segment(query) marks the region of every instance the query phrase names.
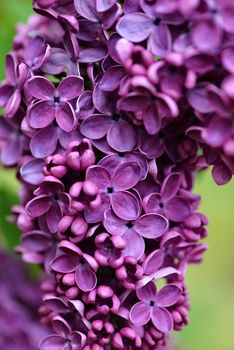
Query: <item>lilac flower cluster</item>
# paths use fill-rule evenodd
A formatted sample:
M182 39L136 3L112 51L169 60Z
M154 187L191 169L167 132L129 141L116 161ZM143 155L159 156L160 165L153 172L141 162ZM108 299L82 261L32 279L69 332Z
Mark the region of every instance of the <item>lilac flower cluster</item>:
M24 265L8 253L2 250L1 249L0 254L1 263L0 268L0 338L1 350L5 350L9 349L16 350L28 349L33 350L37 350L40 339L48 333L48 330L39 323L39 318L37 313L37 309L40 305L41 299L40 287L38 283L33 282L29 282L28 275Z
M197 172L212 165L212 176L217 184L227 183L234 173L234 120L233 116L234 32L233 26L234 4L227 0L124 0L34 0L34 8L38 15L32 17L26 26L19 25L12 50L6 57L6 80L0 86L0 105L6 111L0 121L0 138L1 160L6 167L17 166L17 176L22 185L20 193L21 204L14 207L12 217L22 233L21 244L17 249L24 261L41 265L45 271L43 304L40 309L42 322L52 327L55 333L41 341L41 349L102 350L159 350L168 349L168 334L174 330L181 330L188 322L189 301L184 279L187 267L190 263L199 263L207 246L199 241L206 236L207 217L198 212L200 198L191 192ZM158 280L164 280L164 286L160 289Z

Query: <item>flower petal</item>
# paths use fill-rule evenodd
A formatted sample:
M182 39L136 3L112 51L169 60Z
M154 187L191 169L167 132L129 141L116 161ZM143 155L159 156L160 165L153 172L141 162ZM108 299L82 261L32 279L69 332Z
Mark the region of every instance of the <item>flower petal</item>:
M51 206L50 196L45 195L41 195L34 198L30 201L27 203L26 208L27 211L30 216L34 218L38 217L44 214L48 211Z
M157 329L163 333L168 333L172 331L173 329L173 320L171 315L169 311L163 308L157 307L156 306L153 310L152 315L152 321L154 325Z
M162 216L158 214L145 214L139 218L135 221L135 225L134 227L137 232L143 237L152 239L160 237L167 231L169 225L167 219Z
M100 88L100 84L98 83L95 87L93 93L93 102L95 107L100 113L108 116L112 116L116 111L116 93L114 90L113 92L105 91Z
M112 66L106 70L100 82L100 88L103 90L108 91L112 91L118 88L120 83L120 81L126 74L125 70L120 66Z
M38 185L42 180L43 179L42 168L45 162L39 159L32 159L23 164L23 165L20 169L20 174L24 181L25 181L30 184L34 185Z
M67 337L70 335L71 331L71 329L69 325L66 320L59 316L57 316L53 318L52 322L52 326L55 332L64 337L65 339L64 338L65 343L67 341Z
M43 304L47 306L51 309L57 312L58 313L66 313L68 309L68 307L67 305L61 298L52 296L50 295L45 295L47 296L43 297Z
M123 235L126 230L127 230L127 226L126 225L127 221L121 219L117 216L115 214L112 209L108 209L105 213L104 216L104 220L103 224L106 230L110 233L114 235Z
M49 80L44 77L40 76L34 76L29 80L27 84L28 86L28 90L33 97L40 100L48 99L53 98L54 92L55 92L55 88L53 84Z
M97 279L96 275L92 269L86 264L84 265L80 265L76 271L75 275L75 279L78 286L82 291L86 292L90 291L94 289L97 283Z
M2 146L1 153L1 161L4 166L11 166L15 165L20 161L23 150L23 148L22 144L17 136L18 135L11 135L11 136L7 142Z
M220 6L220 14L222 18L220 24L226 32L233 34L234 32L233 23L234 9L233 2L227 1L226 0L226 4Z
M68 101L69 101L76 98L80 95L83 90L84 86L84 83L83 78L76 76L69 76L67 77L61 81L57 89L59 92L63 100L64 99Z
M65 343L65 341L63 337L58 335L50 335L43 339L40 344L40 349L43 350L54 350L63 349L63 347Z
M147 158L152 159L158 158L163 154L164 150L164 143L163 139L156 136L157 135L152 136L145 133L142 133L140 136L139 143L138 147L139 147L140 152L146 156Z
M179 197L175 197L169 201L165 204L164 210L166 217L170 220L177 222L181 222L191 214L191 209L189 205L185 199Z
M161 190L161 196L163 201L165 202L169 200L174 197L177 193L180 187L180 174L178 173L171 173L171 174L167 176L165 180L163 182Z
M105 136L107 133L112 124L112 121L110 117L108 117L100 115L94 115L85 119L80 128L81 132L84 136L94 140L99 139Z
M147 95L133 93L121 98L120 99L118 102L118 108L129 112L138 112L145 109L149 102L149 99Z
M104 12L110 9L116 2L116 0L97 0L96 3L97 11L100 12Z
M32 104L28 111L27 119L30 126L37 129L44 128L51 124L51 123L54 119L55 115L55 107L51 101L45 101L40 101L34 104Z
M76 123L76 118L75 113L72 107L69 102L63 102L65 103L61 103L59 107L57 107L56 112L56 120L60 128L64 130L66 132L70 132L73 130Z
M117 192L113 194L111 198L111 202L113 210L117 216L118 216L122 219L127 220L133 220L137 218L135 217L138 217L140 211L140 207L139 203L137 199L132 193L125 191L121 192Z
M222 63L223 65L229 73L234 74L234 47L232 46L233 47L228 47L223 50L221 55L222 59Z
M164 57L166 53L166 52L170 50L172 46L172 40L171 33L167 25L163 23L158 24L160 25L154 26L151 36L150 34L150 37L148 43L148 49L153 52L153 54L158 56L160 57Z
M2 84L0 87L0 106L1 108L4 107L11 96L13 94L14 90L13 86L5 84Z
M222 40L222 36L223 34L221 28L212 20L199 20L193 27L191 36L192 40L193 43L198 50L206 52L215 51L220 45ZM206 39L209 38L209 40Z
M27 233L22 236L22 241L23 247L24 247L29 250L35 252L42 252L47 250L50 246L52 242L51 237L50 235L40 231L33 231L28 233Z
M86 336L83 334L77 331L75 331L71 333L71 345L73 350L78 350L82 348L85 344Z
M96 8L96 1L94 0L74 0L74 2L75 8L78 13L78 14L92 22L98 22L98 14Z
M72 272L76 269L79 264L79 261L77 255L70 255L64 254L57 257L51 262L51 266L52 270L53 270L60 273L68 273Z
M58 226L59 222L62 218L62 212L58 204L54 204L56 205L52 205L48 211L46 217L46 222L51 233L56 233L58 230Z
M0 117L0 139L4 139L2 140L9 138L10 135L12 131L13 131L11 126L3 116L1 119Z
M86 91L84 91L79 97L77 101L77 113L80 120L84 120L93 114L95 109L93 105L92 96L92 92L88 90Z
M196 110L201 113L210 113L215 111L215 109L210 100L208 94L208 92L205 85L200 85L193 89L188 92L188 100L191 106Z
M145 198L145 199L143 204L145 212L148 213L161 213L162 211L159 205L161 201L161 197L159 193L153 193L149 195Z
M119 152L123 152L132 151L136 145L137 143L137 135L134 127L129 123L123 120L119 120L118 122L115 122L109 130L107 134L107 141L108 143L111 147Z
M231 135L232 131L232 121L228 119L224 118L220 119L221 118L216 118L210 122L207 128L203 129L202 133L202 137L205 142L214 148L223 146L226 140L228 140Z
M223 185L229 182L232 178L232 173L230 169L223 163L220 163L216 165L215 164L212 170L212 176L217 185Z
M168 284L162 288L161 289L157 294L157 298L156 299L157 305L164 307L168 307L174 305L178 300L181 295L182 292L180 288L176 285L172 284Z
M148 255L144 261L143 266L145 276L146 275L151 275L155 273L161 266L163 262L164 258L164 256L163 252L159 249L158 249L154 251L149 255Z
M130 321L136 326L141 326L145 325L149 322L150 318L150 306L142 302L139 302L132 307L129 314Z
M106 48L105 45L98 41L90 47L88 48L82 48L80 52L79 58L79 62L82 63L95 63L103 59L107 54Z
M89 180L98 186L99 189L103 191L106 191L107 187L111 186L111 178L109 173L104 167L100 166L92 166L87 170L86 179Z
M140 42L144 40L150 35L153 25L153 20L150 18L145 14L136 12L137 13L132 13L124 15L119 21L117 24L116 28L118 33L123 37L127 39L132 42Z
M14 116L18 109L21 101L21 91L18 89L16 89L14 93L12 95L7 102L7 103L5 107L5 116L11 118Z
M157 290L155 283L151 282L150 282L143 287L136 290L136 292L138 299L146 303L150 303L150 302L155 300L156 296Z
M120 164L115 171L112 178L112 182L114 189L120 191L129 189L135 186L138 182L140 178L141 172L140 166L135 162L125 162L121 164Z
M126 244L126 248L122 251L124 256L130 256L136 258L137 260L141 258L144 253L145 247L145 243L143 238L136 232L132 229L128 229L123 235L123 239L124 239Z
M10 53L6 55L6 73L7 81L8 81L13 85L15 85L17 79L16 76L16 68L17 64L16 59L16 55Z
M109 209L110 205L110 200L109 196L105 194L101 194L101 201L102 199L101 206L100 206L94 210L92 210L88 208L85 211L85 217L87 222L90 223L95 223L103 221L104 217L104 214L107 209Z
M39 158L44 158L54 153L55 150L57 146L58 137L56 131L55 126L51 125L46 128L40 130L34 134L31 140L30 145L31 151L34 157Z
M155 103L150 103L143 112L143 119L144 125L147 131L150 135L154 135L160 130L161 124L161 120L158 112L157 107Z

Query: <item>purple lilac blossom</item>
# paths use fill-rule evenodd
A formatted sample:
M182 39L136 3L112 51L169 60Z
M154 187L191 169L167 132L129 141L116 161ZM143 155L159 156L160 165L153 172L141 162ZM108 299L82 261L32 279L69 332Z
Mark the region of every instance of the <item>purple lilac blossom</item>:
M45 272L42 288L44 295L40 309L41 321L53 330L53 334L40 341L41 349L102 350L169 350L171 330L181 331L189 322L189 298L184 276L190 263L201 263L207 245L200 241L206 237L208 220L199 210L200 197L192 193L197 174L210 166L214 181L219 185L229 182L234 174L234 68L233 5L227 0L166 1L128 0L34 0L33 5L36 15L30 18L27 25L18 25L12 51L6 56L6 80L0 84L0 107L5 108L0 123L0 151L2 164L6 167L16 167L18 178L22 186L19 205L13 207L11 219L21 231L21 244L16 248L24 261L40 265ZM158 280L163 280L165 287L158 289Z
M48 329L40 324L37 309L39 307L42 297L39 283L30 281L28 272L24 265L18 259L8 252L1 250L0 253L1 262L0 271L0 329L1 349L6 350L10 348L13 350L21 350L23 349L38 350L41 337L44 337L48 333Z

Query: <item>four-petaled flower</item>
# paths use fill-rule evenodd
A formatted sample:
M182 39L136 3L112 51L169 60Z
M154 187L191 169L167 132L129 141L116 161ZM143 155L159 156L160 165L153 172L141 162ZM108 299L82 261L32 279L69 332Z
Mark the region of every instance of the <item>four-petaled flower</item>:
M43 350L59 349L80 350L82 349L86 339L86 336L80 332L76 331L73 331L66 320L59 316L56 316L52 321L52 326L54 330L57 334L51 335L48 336L41 341L40 345L40 349Z
M112 175L107 169L102 166L93 166L88 169L87 174L87 180L89 180L96 184L101 194L102 200L102 205L94 211L92 210L87 210L86 215L88 222L97 222L103 219L103 215L106 209L108 209L111 205L116 215L121 218L127 220L134 220L139 215L140 205L136 195L128 191L138 183L141 174L141 170L138 164L134 162L126 162L119 165Z
M104 225L107 231L113 235L121 235L126 243L126 247L123 251L124 256L134 256L137 260L143 255L145 248L144 238L155 239L160 237L167 231L168 227L168 223L167 219L162 216L158 214L147 214L140 216L140 215L134 220L126 220L119 218L110 208L105 212L104 219Z
M68 76L55 88L52 82L47 79L47 78L39 76L33 76L28 82L27 87L32 97L33 97L39 101L32 104L28 111L28 120L29 124L32 128L39 129L48 127L55 119L60 128L67 132L69 132L73 130L76 124L76 118L75 113L70 101L78 97L83 90L83 78L76 76Z
M169 284L165 286L158 292L156 286L152 281L145 286L141 288L136 291L137 296L140 301L134 305L131 309L129 317L132 323L137 326L142 326L146 324L151 320L156 328L162 332L165 333L171 332L173 328L173 319L170 313L166 308L173 306L178 300L181 294L181 290L178 286L173 284Z
M180 188L180 173L172 173L166 177L162 184L160 193L153 193L145 197L143 203L144 208L147 213L159 213L166 216L170 220L177 222L183 221L187 217L190 215L191 211L189 204L186 200L182 195L177 195Z
M95 273L98 269L98 265L95 259L91 256L82 252L76 245L70 242L66 241L62 241L58 245L60 249L64 254L58 256L52 261L51 266L52 270L59 273L66 274L73 272L75 272L75 280L78 287L83 291L87 292L93 290L95 287L97 282L97 278Z
M62 182L56 178L52 176L46 176L40 184L39 188L35 191L36 197L29 201L26 206L26 210L31 217L36 218L46 214L46 222L51 233L55 233L57 231L59 222L62 218L63 214L68 214L70 206L70 198L68 194L64 192L64 186Z

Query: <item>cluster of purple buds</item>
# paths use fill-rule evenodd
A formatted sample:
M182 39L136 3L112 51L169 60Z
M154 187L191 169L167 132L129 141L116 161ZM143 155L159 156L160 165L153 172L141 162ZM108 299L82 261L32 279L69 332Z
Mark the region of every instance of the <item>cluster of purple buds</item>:
M6 58L6 80L0 84L0 105L5 111L0 121L0 150L2 164L7 167L15 166L22 188L19 195L21 203L13 208L12 219L21 231L21 244L17 249L24 261L40 265L45 271L43 284L44 302L40 309L42 322L52 328L55 333L41 341L41 349L102 350L169 350L169 333L174 330L182 330L188 323L189 301L184 279L187 267L190 263L200 263L207 246L199 241L206 237L207 218L198 211L200 198L192 192L197 173L212 165L212 176L217 184L224 184L231 180L234 170L234 31L233 23L234 5L228 0L152 0L120 1L112 0L34 0L34 9L37 14L31 18L26 26L19 24L12 50ZM164 280L164 287L158 287L160 281Z
M0 329L1 349L4 350L10 349L15 350L21 350L23 349L38 350L38 343L48 332L48 330L40 324L37 309L39 307L42 297L39 284L29 280L29 273L23 264L15 257L8 252L1 250L0 253L1 262L0 269Z

